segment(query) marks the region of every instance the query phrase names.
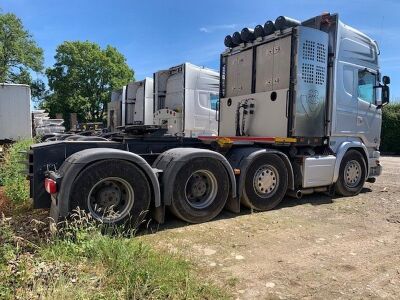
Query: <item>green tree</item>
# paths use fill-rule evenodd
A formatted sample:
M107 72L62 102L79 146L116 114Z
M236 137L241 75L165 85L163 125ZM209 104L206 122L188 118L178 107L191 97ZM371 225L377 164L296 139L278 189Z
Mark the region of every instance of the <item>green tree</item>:
M32 80L31 72L41 72L43 69L43 50L39 47L37 45L28 31L24 27L21 20L15 15L10 13L0 14L0 82L7 82L28 84L33 86L32 92L33 96L38 96L43 93L44 85L42 81L38 80Z
M41 106L49 111L52 116L58 113L62 113L65 119L72 112L76 112L81 121L103 121L105 116L106 108L107 103L110 101L111 91L122 87L134 79L134 71L127 65L125 57L112 46L108 46L102 50L99 45L89 42L72 41L74 42L65 42L57 47L54 67L46 69L50 93L45 99Z

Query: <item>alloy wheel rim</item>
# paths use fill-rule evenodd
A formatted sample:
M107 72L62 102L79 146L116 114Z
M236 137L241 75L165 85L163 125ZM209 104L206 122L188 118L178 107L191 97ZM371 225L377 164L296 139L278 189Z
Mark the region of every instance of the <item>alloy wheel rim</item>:
M262 198L269 198L274 195L276 191L279 184L279 175L277 170L274 166L266 164L258 168L254 175L253 180L253 187L258 196Z

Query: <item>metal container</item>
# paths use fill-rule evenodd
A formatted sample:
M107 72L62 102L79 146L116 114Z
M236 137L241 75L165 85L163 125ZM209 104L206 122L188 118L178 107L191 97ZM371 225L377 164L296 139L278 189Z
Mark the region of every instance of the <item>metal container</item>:
M221 88L219 135L224 136L290 137L324 137L324 117L326 97L326 89L328 41L328 36L325 32L307 27L300 26L284 32L272 39L268 39L231 51L225 52L221 58L222 81ZM295 85L291 84L291 76L296 78Z
M22 139L32 138L32 123L30 109L30 104L31 94L29 85L13 84L0 84L0 140L9 140L14 141Z

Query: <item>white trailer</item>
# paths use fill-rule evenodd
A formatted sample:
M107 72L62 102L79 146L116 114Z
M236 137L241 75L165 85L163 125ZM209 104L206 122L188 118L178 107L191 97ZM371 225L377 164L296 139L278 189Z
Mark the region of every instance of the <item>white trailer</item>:
M159 125L164 126L168 129L168 133L172 135L178 134L188 137L195 137L199 135L217 135L218 131L217 110L217 105L219 98L219 73L213 70L188 63L185 63L166 70L162 70L154 73L154 101L155 105L154 120L154 125Z
M155 115L155 119L170 126L172 121L182 121L179 128L186 136L131 136L126 132L113 136L109 141L63 142L32 145L29 158L31 189L35 207L52 206L52 218L65 217L77 206L90 212L95 218L107 223L123 223L130 220L139 225L149 209L156 221L163 222L166 209L187 222L196 223L212 220L223 208L240 213L241 204L259 211L273 209L287 196L296 197L315 192L351 196L360 193L366 181L373 182L381 173L379 145L382 116L381 107L389 101L389 77L381 75L378 58L379 52L376 42L368 36L341 22L337 14L323 14L302 22L282 17L251 30L247 29L226 38L225 43L228 47L221 55L219 126L218 136L207 135L190 138L193 133L212 129L208 126L217 115L209 104L214 85L219 81L199 72L191 72L192 65L186 64L155 74L155 110L163 110L172 118L168 119ZM205 122L196 127L196 114L203 116ZM204 108L209 115L196 111L196 107ZM104 216L111 209L112 214Z
M122 104L122 113L125 117L122 125L153 125L153 78L145 78L144 80L132 82L127 85L126 90L126 97Z
M117 127L122 125L125 120L125 115L121 112L125 111L123 107L123 102L126 96L126 86L125 86L118 90L112 91L111 96L111 101L108 103L107 108L107 127L110 131L114 131L118 128Z
M16 141L18 140L32 138L32 120L30 110L30 106L31 94L29 85L15 84L10 84L0 83L0 141Z

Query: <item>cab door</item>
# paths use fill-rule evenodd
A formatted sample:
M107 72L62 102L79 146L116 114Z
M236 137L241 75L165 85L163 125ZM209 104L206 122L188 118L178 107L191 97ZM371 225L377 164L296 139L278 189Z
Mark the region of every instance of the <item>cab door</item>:
M380 109L377 108L377 98L376 87L378 82L376 72L365 69L359 69L357 73L358 77L357 94L357 104L358 110L356 124L357 131L361 136L365 143L371 146L377 146L380 142L380 137L382 113Z

